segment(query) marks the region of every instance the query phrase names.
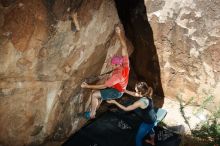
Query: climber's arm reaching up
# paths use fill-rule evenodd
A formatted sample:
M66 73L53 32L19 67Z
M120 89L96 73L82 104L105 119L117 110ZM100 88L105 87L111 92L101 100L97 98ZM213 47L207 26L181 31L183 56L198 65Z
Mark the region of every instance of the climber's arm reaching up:
M124 32L121 27L117 26L115 29L116 33L120 40L120 42L122 46L122 56L128 56L128 50L126 42L126 40Z

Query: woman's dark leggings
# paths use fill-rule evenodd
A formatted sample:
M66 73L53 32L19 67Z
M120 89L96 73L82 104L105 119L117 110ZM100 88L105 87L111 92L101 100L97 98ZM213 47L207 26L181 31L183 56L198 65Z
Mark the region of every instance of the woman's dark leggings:
M145 136L149 133L152 133L152 135L154 131L153 130L153 126L154 128L155 124L156 123L148 124L144 122L140 125L140 126L136 136L136 146L143 146L142 141Z

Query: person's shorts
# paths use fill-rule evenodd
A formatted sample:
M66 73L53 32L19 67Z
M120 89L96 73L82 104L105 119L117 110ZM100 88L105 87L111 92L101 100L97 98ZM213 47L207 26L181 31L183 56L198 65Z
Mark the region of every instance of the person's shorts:
M117 90L113 88L108 88L100 90L102 100L119 99L117 98L120 98L123 94L124 93L117 91L119 90Z

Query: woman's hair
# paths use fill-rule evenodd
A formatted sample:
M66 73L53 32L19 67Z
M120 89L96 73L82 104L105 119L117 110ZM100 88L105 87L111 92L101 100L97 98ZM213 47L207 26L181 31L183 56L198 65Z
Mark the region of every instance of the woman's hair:
M148 86L146 82L139 82L135 85L135 89L136 88L138 92L140 92L142 96L152 97L153 93L153 89L149 86Z

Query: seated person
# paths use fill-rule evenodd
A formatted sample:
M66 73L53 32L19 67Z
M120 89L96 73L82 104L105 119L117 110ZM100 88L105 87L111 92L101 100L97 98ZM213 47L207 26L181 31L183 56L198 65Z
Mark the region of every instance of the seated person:
M139 100L128 106L124 106L114 100L110 100L106 102L113 104L114 104L124 111L130 111L134 110L138 111L136 112L143 120L136 135L136 146L140 146L144 145L142 143L143 138L148 134L152 135L151 136L151 139L146 141L152 145L155 145L154 138L154 133L153 128L156 124L156 118L157 120L156 114L154 110L152 98L153 93L153 89L150 87L144 82L140 82L136 84L135 87L136 92L125 90L125 93L129 94L129 95L137 97L141 97Z

